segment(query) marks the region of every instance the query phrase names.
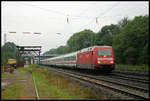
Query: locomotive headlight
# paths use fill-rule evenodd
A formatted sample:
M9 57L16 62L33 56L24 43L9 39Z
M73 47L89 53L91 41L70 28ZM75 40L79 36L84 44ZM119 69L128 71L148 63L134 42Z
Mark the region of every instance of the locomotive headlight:
M110 63L113 63L113 61L110 61Z
M97 61L97 63L102 63L99 61Z

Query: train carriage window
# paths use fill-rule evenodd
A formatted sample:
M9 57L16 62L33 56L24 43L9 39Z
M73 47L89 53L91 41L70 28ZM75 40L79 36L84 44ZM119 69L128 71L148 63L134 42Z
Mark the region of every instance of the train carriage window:
M69 57L69 60L72 61L72 57L73 56Z
M67 61L67 57L66 58L65 56L64 61Z
M72 56L70 56L69 59L69 61L72 61Z
M62 59L62 62L64 62L64 56Z
M69 57L65 57L67 58L67 61L69 61Z
M74 61L74 56L71 56L71 61Z
M76 59L75 55L74 57L73 55L73 61L77 60Z
M67 57L63 57L65 58L62 60L67 61L75 61L76 60L76 56L71 56Z

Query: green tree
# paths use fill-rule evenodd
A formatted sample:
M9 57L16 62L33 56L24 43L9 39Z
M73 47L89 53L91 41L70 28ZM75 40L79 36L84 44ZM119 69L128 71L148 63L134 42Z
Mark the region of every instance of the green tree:
M120 32L120 30L118 26L113 24L109 25L107 25L103 27L102 27L101 31L98 32L96 36L96 44L101 44L110 45L111 46L112 45L113 35L121 33Z
M118 25L121 30L123 28L131 21L127 18L129 17L124 17L123 19L118 22Z
M118 57L117 61L120 61L121 63L130 64L141 64L142 62L143 61L143 63L147 63L145 62L148 57L147 58L141 55L148 55L146 51L147 48L146 47L144 51L145 44L146 46L147 42L149 46L148 40L149 26L148 21L149 23L149 17L147 16L137 16L122 28L120 34L116 36L114 36L113 45L116 55L117 59ZM119 53L123 52L122 53L122 54ZM141 59L142 61L140 62ZM143 58L144 60L142 60Z
M1 61L3 65L6 65L8 57L9 58L17 58L16 51L16 45L12 42L7 42L6 44L1 47L1 55L2 53L1 57Z
M95 33L93 31L89 30L85 30L74 34L67 42L67 44L69 48L69 52L71 52L79 50L87 47L92 46L94 45L95 35Z

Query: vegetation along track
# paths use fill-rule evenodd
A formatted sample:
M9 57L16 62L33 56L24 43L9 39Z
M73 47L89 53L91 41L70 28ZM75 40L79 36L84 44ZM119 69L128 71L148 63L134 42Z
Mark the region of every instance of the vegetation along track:
M90 75L83 73L81 73L73 71L61 69L52 69L55 71L69 76L70 77L77 79L81 81L86 81L84 82L92 83L94 85L101 86L101 87L109 89L121 94L122 94L129 97L130 98L132 97L134 99L149 99L149 93L148 84L142 83L144 84L140 83L130 82L126 80L118 79L120 78L111 77L111 74L107 76L101 75L96 76Z

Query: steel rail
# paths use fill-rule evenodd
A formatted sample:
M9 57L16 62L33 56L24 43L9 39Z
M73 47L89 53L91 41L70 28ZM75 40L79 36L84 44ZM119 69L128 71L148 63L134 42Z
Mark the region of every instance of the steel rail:
M34 84L36 96L39 101L40 98L38 92L35 81L35 79L32 75L33 81L34 79Z
M147 79L145 78L142 79L140 75L140 77L136 76L135 78L135 76L131 76L130 74L130 76L126 75L124 75L116 73L111 73L111 74L114 78L118 78L131 81L139 82L148 84L149 83L148 76Z
M129 88L141 90L140 91L148 92L149 90L145 88L137 86L131 85L125 83L119 82L114 81L113 78L102 76L100 76L96 77L91 75L83 74L76 72L70 71L66 71L68 72L82 76L84 76L85 78L85 76L89 78L96 79L97 80L101 80L112 83L119 85L125 86ZM108 79L109 79L109 80L108 81Z
M123 75L125 76L120 75L114 76L115 73L112 74L111 72L109 76L103 75L94 75L90 73L89 75L89 72L85 72L73 70L71 69L72 70L68 69L64 69L62 70L67 70L67 71L79 73L85 75L94 77L94 79L101 78L106 78L102 80L113 79L115 79L113 80L111 81L113 81L116 83L116 81L114 81L116 79L117 80L122 80L120 81L124 80L122 85L124 85L124 83L128 83L128 82L130 83L125 85L128 86L132 87L133 86L133 88L137 89L141 90L139 89L146 91L147 91L147 86L145 89L145 85L146 87L147 85L149 82L150 81L145 81L145 79L143 80L144 79L139 80L138 78L133 78L130 74L130 76ZM131 85L132 81L134 85L135 84L135 86L133 85ZM59 68L57 69L61 69L63 68ZM117 84L119 83L118 81Z
M120 69L116 69L112 72L114 73L118 73L132 75L136 75L145 76L149 76L149 72L147 71L138 71L140 70L136 71L138 70L134 70Z

